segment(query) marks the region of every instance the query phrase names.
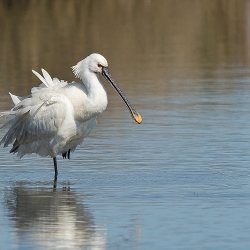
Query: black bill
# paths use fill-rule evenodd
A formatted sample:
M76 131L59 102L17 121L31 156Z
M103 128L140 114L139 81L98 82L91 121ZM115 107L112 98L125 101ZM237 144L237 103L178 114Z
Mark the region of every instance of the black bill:
M116 83L109 70L108 67L102 67L102 73L103 75L107 80L114 88L124 102L127 106L133 118L136 122L140 124L142 122L142 118L140 114L134 109L128 100L119 87Z

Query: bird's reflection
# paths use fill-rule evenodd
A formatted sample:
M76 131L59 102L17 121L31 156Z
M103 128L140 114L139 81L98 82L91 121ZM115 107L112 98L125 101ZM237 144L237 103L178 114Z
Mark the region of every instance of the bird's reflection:
M86 247L89 249L105 249L106 242L104 229L94 225L93 218L88 208L77 201L76 194L71 191L69 187L65 187L61 189L55 188L56 180L54 183L54 188L28 188L26 185L20 184L5 192L6 205L8 209L8 214L11 220L13 220L15 224L15 231L14 236L16 241L25 241L28 245L32 245L34 249L45 249L45 247L49 249L82 249Z

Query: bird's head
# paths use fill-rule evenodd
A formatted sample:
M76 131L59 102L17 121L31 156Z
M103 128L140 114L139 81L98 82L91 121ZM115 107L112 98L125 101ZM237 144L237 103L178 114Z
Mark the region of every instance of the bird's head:
M84 82L84 78L89 76L89 73L99 74L98 73L102 74L111 85L116 91L127 106L133 118L137 123L141 123L142 122L142 118L140 114L134 109L128 100L119 87L116 83L110 72L108 68L108 63L106 59L101 55L96 53L93 53L81 61L77 63L78 64L72 67L74 73L76 77L80 77Z
M75 75L75 76L81 78L82 80L84 79L80 76L87 74L85 73L98 73L102 74L102 68L104 67L108 67L108 63L106 59L101 55L97 53L93 53L81 61L79 62L74 66L72 68Z
M96 73L101 73L102 75L102 71L103 67L108 67L108 63L106 59L101 55L96 53L94 53L88 56L89 60L88 66L90 71Z

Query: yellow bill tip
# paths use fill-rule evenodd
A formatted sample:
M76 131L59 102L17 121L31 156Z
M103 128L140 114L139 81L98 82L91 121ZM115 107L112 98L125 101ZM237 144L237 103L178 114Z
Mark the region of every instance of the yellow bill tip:
M142 120L142 116L137 112L133 112L132 114L135 121L139 124L141 123L143 119Z

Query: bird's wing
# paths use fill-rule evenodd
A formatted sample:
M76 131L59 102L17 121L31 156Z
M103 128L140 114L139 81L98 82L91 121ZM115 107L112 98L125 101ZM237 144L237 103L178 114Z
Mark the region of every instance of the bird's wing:
M0 142L1 145L3 142L5 147L14 142L17 147L22 144L51 137L55 135L63 121L64 121L67 114L67 108L71 105L67 97L60 93L60 89L68 84L64 81L60 81L56 78L52 79L48 73L42 68L43 77L38 72L32 71L42 82L39 87L36 87L31 90L32 94L24 98L16 96L10 93L10 95L15 105L14 108L7 112L2 112L0 115L7 116L7 121L2 128L8 128L8 131Z
M15 147L18 147L19 145L55 136L59 128L65 119L67 112L67 107L68 103L67 97L61 94L51 94L47 93L47 98L42 100L38 101L36 96L32 96L25 99L17 104L9 113L9 119L6 123L2 128L7 128L9 129L1 141L0 144L4 143L4 148L15 141Z

